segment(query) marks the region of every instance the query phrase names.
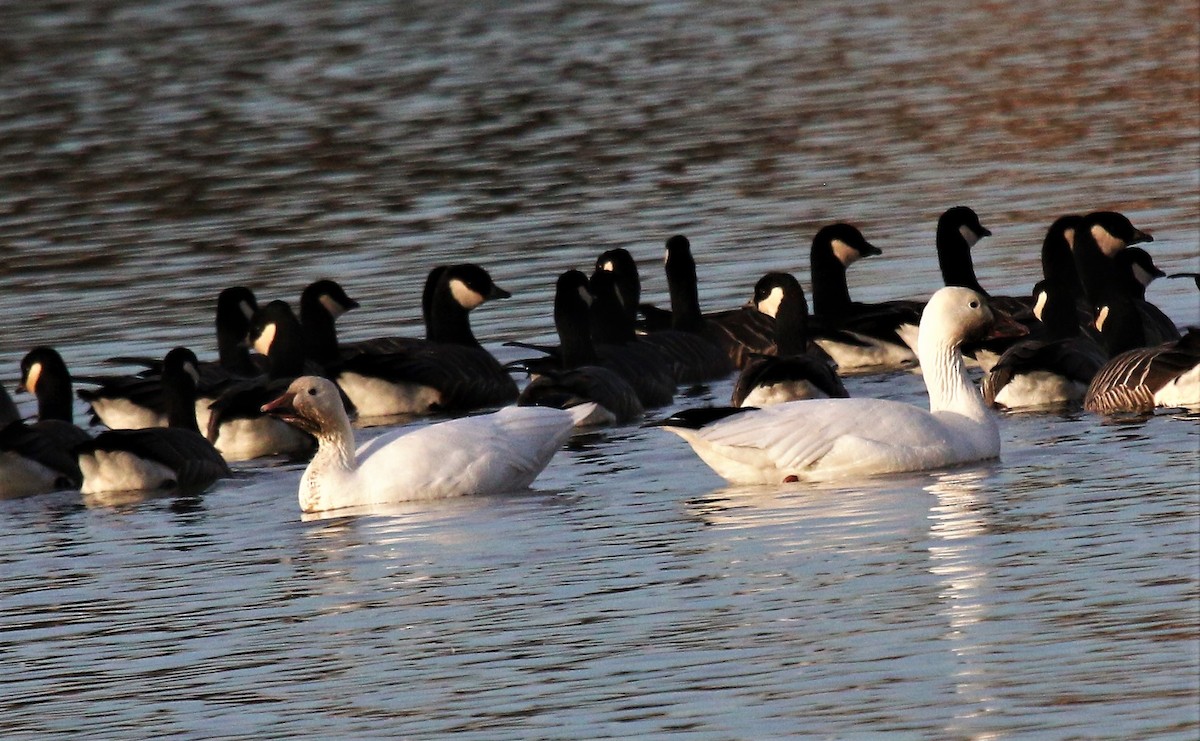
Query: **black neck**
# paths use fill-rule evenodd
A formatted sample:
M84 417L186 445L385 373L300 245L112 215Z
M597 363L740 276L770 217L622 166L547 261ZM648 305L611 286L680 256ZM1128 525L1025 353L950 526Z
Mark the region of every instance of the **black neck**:
M338 343L334 317L320 302L318 297L311 296L306 293L302 298L300 320L304 335L305 353L308 358L322 365L330 364L339 358Z
M1117 278L1112 259L1103 253L1088 229L1082 228L1077 230L1073 254L1078 276L1086 298L1092 307L1097 308L1111 302L1116 296Z
M190 430L199 434L195 408L196 388L194 379L184 370L165 370L162 381L163 399L169 427Z
M775 335L778 356L786 356L803 354L807 347L807 308L803 295L796 295L792 293L785 293L778 307L775 318Z
M672 252L666 266L672 314L672 329L692 332L699 331L702 325L702 318L698 294L698 285L695 262L689 251L679 250Z
M434 291L429 304L429 321L427 325L427 339L436 342L449 343L477 347L481 347L470 328L469 311L455 300L448 280L443 275Z
M1076 295L1066 287L1058 283L1046 290L1045 303L1042 308L1040 321L1045 330L1046 339L1051 340L1067 339L1078 335L1080 330L1078 310L1076 304Z
M822 317L833 318L849 309L852 303L850 297L846 280L846 266L834 255L831 246L814 244L810 257L813 298L813 314Z
M572 290L560 291L556 296L554 312L555 326L559 337L562 366L566 369L576 368L584 365L595 364L597 360L590 331L589 308L580 295L570 296Z
M936 244L939 266L945 285L966 287L988 296L979 283L974 270L969 244L955 225L939 223L936 236Z

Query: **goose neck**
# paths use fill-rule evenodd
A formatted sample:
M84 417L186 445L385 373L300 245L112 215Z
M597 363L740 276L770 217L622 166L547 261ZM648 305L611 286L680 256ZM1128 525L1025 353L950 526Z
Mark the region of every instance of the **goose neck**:
M427 339L434 342L448 343L476 347L480 346L471 329L468 310L454 299L447 282L443 280L430 300L427 328Z
M965 239L956 231L939 226L936 243L939 266L945 286L960 286L969 288L982 294L987 295L980 285L975 273L970 248Z
M990 414L978 389L968 377L960 347L956 344L929 338L932 333L922 331L918 340L920 364L928 394L931 412L951 412L977 419L987 418Z
M813 300L813 314L822 317L834 317L848 310L852 304L846 280L846 267L828 250L814 249L811 256L811 276Z

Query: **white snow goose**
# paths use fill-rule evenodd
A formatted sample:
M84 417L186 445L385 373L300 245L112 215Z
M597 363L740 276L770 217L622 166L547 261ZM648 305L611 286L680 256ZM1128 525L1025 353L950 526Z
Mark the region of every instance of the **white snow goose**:
M573 431L573 413L546 407L505 407L494 413L460 418L413 429L406 426L376 438L356 449L354 436L337 387L325 378L309 376L296 379L280 397L263 406L263 411L290 422L318 439L318 450L304 472L299 487L300 510L307 513L373 504L508 492L527 488Z
M959 286L939 289L928 302L920 326L919 353L930 404L929 410L896 401L864 398L800 400L761 408L714 408L686 410L659 423L686 440L701 459L731 483L774 484L809 479L832 479L938 468L997 457L1000 453L1000 439L996 419L967 375L959 347L965 341L1001 331L1025 331L1005 316L992 313L983 294Z

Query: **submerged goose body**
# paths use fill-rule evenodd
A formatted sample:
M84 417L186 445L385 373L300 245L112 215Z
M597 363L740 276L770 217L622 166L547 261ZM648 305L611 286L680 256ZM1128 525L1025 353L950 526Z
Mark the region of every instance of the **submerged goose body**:
M990 328L1006 319L996 317L981 294L963 287L946 287L933 294L922 318L919 348L930 404L929 410L894 401L874 399L819 399L795 401L760 409L702 409L685 411L666 420L661 424L687 441L701 459L731 483L773 484L806 479L828 479L930 469L997 457L1001 449L996 419L967 375L959 347L964 340L984 336Z
M184 348L176 348L167 355L163 368L163 387L170 427L132 430L108 430L75 449L83 478L81 490L84 494L99 494L117 491L154 490L169 488L196 490L204 488L219 478L230 475L229 469L221 455L199 432L194 413L194 394L199 375L195 354Z
M476 265L462 264L437 271L437 283L429 299L427 338L422 341L406 341L399 352L372 352L364 348L354 354L345 354L342 360L330 367L329 373L364 418L409 414L424 415L440 412L460 412L509 403L518 397L517 386L499 362L478 342L470 328L469 312L486 301L505 298L511 295L495 284L486 270Z
M264 410L298 426L318 438L319 448L302 477L299 489L299 501L302 512L315 512L372 504L508 492L528 487L570 435L574 423L571 412L543 407L505 407L494 413L451 420L415 429L402 428L369 441L356 450L352 431L335 384L319 377L302 377L293 382L282 396L264 406Z
M754 309L774 319L776 354L752 357L742 369L735 384L731 399L732 406L762 406L807 398L844 398L849 395L836 371L828 361L807 353L807 307L802 287L794 277L785 273L767 273L756 285L752 301Z
M923 304L904 300L867 304L850 300L845 269L862 258L882 254L881 250L866 240L858 229L847 223L824 226L814 237L810 253L811 278L813 293L813 316L809 326L813 339L834 361L842 373L870 372L907 369L917 364L914 349Z

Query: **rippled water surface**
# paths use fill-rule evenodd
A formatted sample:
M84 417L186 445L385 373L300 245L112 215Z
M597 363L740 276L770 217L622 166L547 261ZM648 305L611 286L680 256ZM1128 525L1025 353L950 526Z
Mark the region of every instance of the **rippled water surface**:
M706 308L740 304L766 269L788 269L807 281L807 242L823 223L853 221L886 253L853 266L850 290L863 300L927 295L940 283L932 247L935 218L949 205L971 204L994 234L974 248L980 280L995 293L1025 293L1040 274L1037 253L1045 227L1061 213L1116 208L1156 236L1150 251L1167 272L1200 269L1200 10L1178 2L766 2L738 8L723 2L110 2L0 3L0 377L11 391L21 355L36 343L55 344L76 373L97 373L114 353L160 354L180 343L212 356L212 307L218 290L240 282L263 298L295 298L310 280L333 276L363 305L339 320L344 339L418 331L417 291L428 268L447 261L480 261L515 297L474 312L475 333L505 359L504 341L549 339L553 279L610 246L627 246L641 262L647 299L666 301L659 259L666 236L681 231L693 238ZM1003 459L988 465L832 487L727 488L672 434L633 426L578 436L528 492L301 519L295 499L300 465L255 461L199 497L95 500L71 492L0 502L0 733L7 737L369 737L562 738L677 736L712 739L817 736L1195 738L1200 729L1200 425L1183 414L1109 421L1084 413L1005 416ZM1200 303L1189 281L1160 280L1147 295L1180 324L1200 322ZM852 394L923 402L920 377L906 374L848 378ZM678 400L680 406L726 399L728 381Z

